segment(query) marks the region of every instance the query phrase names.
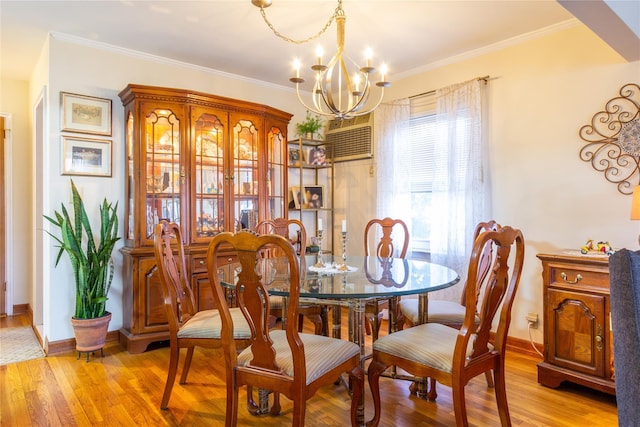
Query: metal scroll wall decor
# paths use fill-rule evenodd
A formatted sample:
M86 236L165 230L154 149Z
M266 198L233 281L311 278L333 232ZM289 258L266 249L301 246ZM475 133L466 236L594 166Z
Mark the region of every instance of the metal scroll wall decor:
M618 95L607 102L603 111L599 111L592 117L591 124L582 126L578 134L587 143L580 151L579 155L582 160L590 163L595 170L602 172L608 181L617 185L618 190L623 194L632 194L634 187L640 183L640 85L632 83L624 85L620 90Z

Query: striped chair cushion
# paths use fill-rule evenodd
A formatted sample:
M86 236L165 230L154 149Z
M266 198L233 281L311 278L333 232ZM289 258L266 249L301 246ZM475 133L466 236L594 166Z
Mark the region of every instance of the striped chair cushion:
M306 384L310 384L325 373L352 357L361 353L358 345L349 341L312 334L300 333L300 337L304 345L307 377ZM286 338L286 331L282 330L276 330L269 333L273 343L273 347L276 352L276 363L284 374L289 376L293 376L293 366L290 348ZM253 358L250 346L239 354L238 359L238 365L243 366L248 366Z
M434 323L457 324L462 324L465 316L465 306L455 302L442 300L430 300L428 303L428 321ZM400 309L403 315L407 318L414 324L419 324L418 299L400 299ZM478 317L475 321L479 322Z
M444 372L452 373L452 362L458 330L438 323L426 323L381 337L373 343L373 349L432 367ZM474 339L470 339L467 351L467 355L471 354Z
M221 339L221 321L218 309L212 309L210 310L204 310L197 313L185 323L182 326L178 332L178 338L196 338L217 339ZM231 308L230 311L234 326L234 339L249 339L251 336L251 332L245 318L239 308Z
M278 295L270 295L269 297L269 301L270 309L283 309L284 301L283 302L283 297Z

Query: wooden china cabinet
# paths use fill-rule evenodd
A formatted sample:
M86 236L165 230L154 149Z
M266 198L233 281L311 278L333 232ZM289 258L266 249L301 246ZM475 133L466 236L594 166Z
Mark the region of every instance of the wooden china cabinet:
M123 255L123 327L120 334L122 344L132 353L144 352L149 343L168 339L168 329L160 282L157 274L153 249L154 226L163 218L180 224L187 257L187 271L199 308L213 308L213 299L207 278L206 255L208 242L216 233L254 227L259 220L286 215L287 179L286 169L287 129L291 114L266 106L192 91L130 84L119 95L124 105L126 129L126 168L125 245L121 251Z

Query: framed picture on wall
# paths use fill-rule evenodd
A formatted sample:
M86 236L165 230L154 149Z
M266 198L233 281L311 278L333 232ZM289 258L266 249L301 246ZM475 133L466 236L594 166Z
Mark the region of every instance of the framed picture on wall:
M112 132L111 107L112 100L63 92L61 92L62 124L62 131L100 135L111 136Z
M62 151L61 155L62 161L62 175L80 175L109 177L112 175L111 166L112 160L110 140L104 140L69 137L62 137Z

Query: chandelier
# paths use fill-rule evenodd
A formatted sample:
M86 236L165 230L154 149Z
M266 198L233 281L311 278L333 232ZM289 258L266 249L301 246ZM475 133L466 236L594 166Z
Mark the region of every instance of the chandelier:
M374 85L379 89L372 89L372 77L378 71L371 64L371 50L367 49L365 66L360 66L344 54L344 36L346 17L342 8L342 0L338 0L338 5L328 22L316 35L303 40L295 40L280 34L268 20L264 9L272 4L272 0L252 0L252 4L260 8L263 19L275 35L288 42L296 44L306 43L318 37L326 31L335 19L337 28L337 51L325 65L322 61L323 52L320 46L316 51L316 63L310 67L314 74L315 81L311 95L311 102L304 102L299 86L305 81L300 74L300 62L297 58L294 62L295 76L289 79L296 87L296 93L299 100L306 109L320 115L344 119L368 114L378 107L383 98L384 88L390 86L389 82L385 81L385 76L387 72L386 65L382 64L380 68L380 78ZM371 96L372 90L378 92L377 99Z

